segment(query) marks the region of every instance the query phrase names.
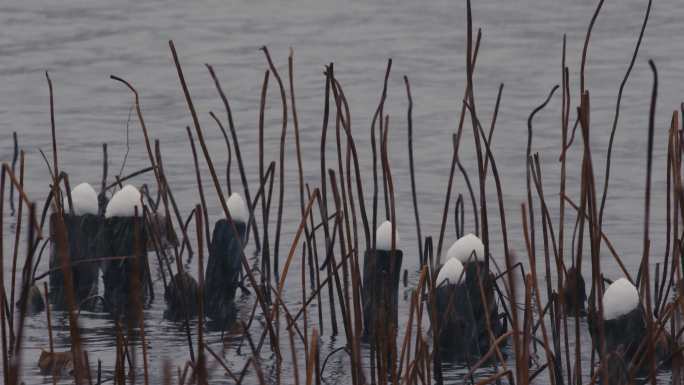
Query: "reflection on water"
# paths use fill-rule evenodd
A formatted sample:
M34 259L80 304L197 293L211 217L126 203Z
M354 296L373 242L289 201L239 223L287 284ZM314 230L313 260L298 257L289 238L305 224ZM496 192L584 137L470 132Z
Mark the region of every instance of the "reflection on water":
M323 85L322 67L332 60L349 100L362 170L370 170L367 129L380 93L386 58L394 59L386 112L392 117L390 151L396 190L398 225L404 247L404 266L409 272L409 287L417 283L418 252L411 204L406 149L406 104L402 76L409 75L413 89L416 170L423 234L438 234L451 150L450 136L456 127L464 84L465 2L436 1L427 3L407 1L344 2L297 0L286 3L269 2L177 1L118 2L69 0L49 5L34 0L0 6L0 78L1 161L12 160L11 131L18 131L21 146L27 151L27 190L33 199L42 200L48 191L48 172L37 150L50 150L48 95L43 71L49 70L55 86L55 105L61 167L69 173L72 184L99 181L101 170L101 142L109 143L110 169L117 173L129 148L124 174L149 165L137 120L132 119L127 146L126 123L132 100L128 91L108 77L117 73L137 86L150 135L160 140L167 175L182 212L188 213L198 202L189 146L184 129L191 122L168 51L167 40L174 39L215 162L223 167L226 156L223 138L207 113L211 110L224 117L224 111L203 63L213 63L231 101L250 182L256 186L258 96L266 63L258 47L268 45L281 73L285 71L288 48L295 48L297 98L306 181L314 185L320 183L319 154ZM523 184L527 115L560 80L560 56L563 33L568 37L568 57L575 101L581 44L595 2L496 1L484 0L474 6L475 23L483 28L483 40L476 71L476 96L481 117L488 123L500 83L506 83L493 144L502 177L513 249L523 252L518 209L525 192ZM633 273L639 260L646 132L651 77L645 59L654 58L660 72L659 109L666 112L678 107L682 96L684 51L679 49L684 9L675 0L663 0L654 6L643 47L625 92L613 156L614 164L604 229ZM644 1L607 2L595 28L589 52L587 82L592 95L592 118L595 168L600 175L618 87L631 55L645 6ZM164 359L181 366L189 355L185 327L163 320L162 283L155 281L156 300L144 316L153 378L159 379ZM545 187L556 224L557 209L560 99L556 99L535 119L533 149L541 155ZM79 318L84 342L92 363L102 359L105 379L111 375L114 358L115 325L106 315L83 312ZM656 124L652 255L663 254L664 180L667 114L662 114ZM299 220L294 143L287 134L286 195L281 256L289 246ZM24 380L28 383L50 383L51 379L39 374L35 363L41 348L48 347L44 312L27 320ZM242 370L251 352L241 336L215 332L207 332L207 341L234 371ZM267 108L266 161L277 158L280 127L280 107L276 85L272 81ZM325 377L329 384L349 383L348 356L339 351L328 358ZM52 319L56 349L65 350L69 341L68 321L57 312ZM323 325L322 356L345 344L342 337L330 337L329 325ZM286 305L297 309L302 297L294 277L283 293ZM204 178L211 222L221 217L221 211L209 180ZM266 346L262 352L264 373L268 380L276 377L272 353ZM502 261L498 220L491 224L494 257ZM447 361L445 377L450 381L460 379L468 370ZM253 297L239 297L240 316L246 323L252 310ZM460 155L471 172L475 165L473 147L466 141ZM408 318L408 289L400 288L400 325ZM576 197L579 167L571 167L568 177L569 194ZM5 220L5 255L13 240L14 220ZM603 270L610 278L620 275L612 259L605 258ZM309 328L317 323L318 308L309 306ZM262 334L258 315L250 335L256 340ZM456 193L467 193L462 179L456 177ZM444 242L450 245L455 236L451 222ZM579 153L571 150L569 163L578 166ZM281 373L283 383L293 382L293 373ZM294 263L289 276L299 277L299 263ZM585 361L589 361L589 343L581 346ZM215 381L223 381L223 370L215 367ZM135 183L153 183L149 174ZM196 260L186 266L196 275ZM5 258L5 271L11 270L11 261ZM291 360L289 348L284 351L284 360ZM300 349L295 349L299 361L304 359ZM232 185L240 183L235 170Z

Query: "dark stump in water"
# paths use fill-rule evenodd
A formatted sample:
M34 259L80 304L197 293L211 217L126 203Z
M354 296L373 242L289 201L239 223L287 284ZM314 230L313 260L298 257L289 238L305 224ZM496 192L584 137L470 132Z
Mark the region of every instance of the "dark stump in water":
M586 315L585 305L587 298L584 279L581 273L573 265L567 272L566 279L562 294L564 301L565 314L570 317L577 315L582 316Z
M92 308L96 302L95 297L98 293L99 262L95 261L97 257L97 249L98 235L103 222L102 217L90 214L83 215L64 215L63 218L66 229L68 245L67 254L68 262L71 272L76 306L88 309ZM50 287L50 301L56 309L66 309L66 296L62 266L62 262L58 253L57 244L53 240L51 244L49 265L50 269L49 279ZM51 239L56 240L57 212L50 215L50 231Z
M23 293L19 300L16 303L17 308L21 311L23 302L26 298L27 302L26 311L26 315L31 316L37 314L41 312L45 309L45 303L42 296L39 288L34 284L29 287L29 289L27 292Z
M365 339L376 337L392 337L392 331L396 331L397 323L398 291L403 254L401 250L367 250L364 259L363 284L363 300L364 334Z
M143 224L143 217L113 217L106 219L98 237L98 256L107 259L102 264L104 274L103 278L105 291L104 298L106 309L115 315L125 315L130 311L135 312L139 311L134 306L138 300L142 305L152 294L149 266L145 249L146 235Z
M204 303L205 315L212 320L223 324L235 316L235 308L234 301L239 284L241 268L241 247L245 244L247 225L242 222L233 222L238 234L236 234L229 222L225 219L221 219L215 225L211 242L209 248L209 258L205 276Z
M616 318L604 321L604 337L606 353L606 374L608 378L608 384L627 384L630 370L638 376L648 375L650 366L650 360L645 358L646 349L638 350L647 336L646 315L641 304L631 311ZM654 340L656 365L667 364L671 354L669 335L663 333ZM599 327L596 322L597 318L595 311L590 311L588 318L590 332L595 350L600 351L600 342ZM635 369L630 365L634 362L641 362L641 366Z
M449 284L444 284L436 288L435 310L439 326L439 341L441 353L459 359L469 360L478 359L490 350L491 342L491 337L497 338L506 332L506 327L503 321L503 315L498 313L498 307L494 293L494 276L487 270L484 262L470 262L465 264L465 281L457 285Z
M173 321L177 321L185 319L185 317L192 318L198 315L198 285L195 279L189 273L184 271L175 275L171 280L168 285L165 292L166 308L164 314L164 318Z
M455 285L448 284L438 287L435 291L435 296L436 316L438 320L440 352L449 355L455 355L461 358L465 358L478 352L477 346L478 336L479 335L473 311L473 307L465 284Z

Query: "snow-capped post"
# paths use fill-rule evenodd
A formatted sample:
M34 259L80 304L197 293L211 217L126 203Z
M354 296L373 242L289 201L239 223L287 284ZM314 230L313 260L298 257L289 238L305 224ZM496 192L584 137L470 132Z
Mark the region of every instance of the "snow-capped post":
M96 258L97 235L102 225L103 220L98 214L99 209L97 193L89 183L81 183L71 190L72 213L65 212L63 219L67 231L70 262L76 304L89 308L96 302L87 299L93 299L98 293L98 281L99 265ZM51 242L49 265L50 301L55 309L62 309L66 308L64 277L57 251L57 243ZM59 213L54 212L50 217L50 229L51 239L55 239L55 232Z
M646 316L645 309L641 302L637 288L627 278L621 278L614 281L606 290L602 297L606 364L609 376L626 379L630 370L636 369L635 373L639 375L648 373L649 361L642 358L645 352L642 346L647 335ZM663 332L654 337L655 355L656 362L661 363L672 356L670 345L671 337L665 330ZM590 308L588 319L589 328L594 348L600 351L600 338L596 310ZM630 363L640 362L641 366L637 368L631 368Z
M389 331L397 326L398 291L403 254L398 247L400 239L396 227L389 221L385 221L378 228L376 232L376 249L367 250L364 258L363 291L364 338L374 337L376 332ZM394 245L392 235L394 231Z
M468 299L465 283L465 273L463 264L459 259L452 257L440 268L435 284L435 314L439 321L439 335L437 339L443 352L451 352L466 346L467 342L474 333L472 329L474 325L471 308Z
M246 244L246 232L249 221L249 211L245 202L239 193L232 193L227 201L228 210L237 230L238 234L234 232L232 227L225 217L216 222L209 248L209 258L205 275L204 303L205 315L209 318L223 325L231 319L235 314L234 300L239 283L241 267L241 245Z
M104 296L106 309L116 315L126 314L131 298L131 288L136 288L141 301L146 301L151 294L147 256L145 249L147 235L144 226L145 221L140 192L133 185L127 185L113 195L106 208L104 222L98 238L98 248L97 255L106 260L102 263L104 287L105 291Z
M506 332L501 317L498 313L498 307L494 293L494 276L487 269L485 265L484 246L478 237L472 234L467 234L454 242L447 252L447 262L441 267L435 283L436 297L435 305L436 314L439 318L439 343L444 352L457 355L463 358L479 357L490 349L490 329L495 338Z

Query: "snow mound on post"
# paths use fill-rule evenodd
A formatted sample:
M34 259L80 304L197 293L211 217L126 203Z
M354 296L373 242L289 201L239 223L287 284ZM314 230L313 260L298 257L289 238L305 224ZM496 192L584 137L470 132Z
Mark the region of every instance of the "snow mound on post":
M71 196L74 214L78 216L89 214L97 215L99 210L97 193L89 183L81 183L72 189Z
M141 195L139 191L132 185L127 185L117 192L116 192L108 204L105 211L105 218L120 217L131 217L135 215L136 207L137 209L138 216L142 216Z
M640 301L638 292L635 286L625 278L620 278L611 284L603 295L603 316L605 320L609 320L617 318L628 313L638 307Z
M391 250L392 236L392 223L389 221L384 221L378 228L376 232L376 250ZM399 249L399 245L400 237L395 227L395 249Z
M476 235L469 233L454 242L447 252L447 259L455 258L459 260L463 263L466 263L470 261L484 261L485 257L484 249L484 245L480 239Z
M442 267L439 272L437 277L436 286L437 287L441 286L447 280L446 284L450 285L459 284L462 280L462 274L464 269L463 265L459 259L455 258L450 258Z
M249 216L249 211L245 202L241 195L238 193L232 193L228 199L227 204L228 210L233 221L236 222L247 223Z

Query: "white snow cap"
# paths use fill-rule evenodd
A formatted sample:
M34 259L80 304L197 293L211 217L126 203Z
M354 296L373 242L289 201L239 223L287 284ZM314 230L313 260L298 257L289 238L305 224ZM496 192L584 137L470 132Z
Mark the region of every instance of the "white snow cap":
M241 195L238 193L232 193L228 199L227 204L228 210L231 216L232 220L236 222L247 223L249 218L249 211L245 202Z
M444 281L448 281L447 284L459 284L462 280L462 274L464 269L463 265L459 259L455 258L450 258L442 267L439 272L437 277L436 286L442 285Z
M97 215L99 207L97 193L89 183L81 183L72 189L71 194L74 214L79 216L81 215L90 214Z
M470 261L484 261L485 257L484 249L484 245L480 239L475 235L470 233L456 240L449 249L447 253L447 259L455 258L459 260L463 263ZM471 257L474 250L475 254Z
M117 192L116 192L109 202L104 213L106 218L117 217L131 217L135 215L135 210L137 207L138 215L142 217L141 194L133 185L127 185Z
M376 232L376 250L391 250L392 236L392 223L389 221L384 221L378 228ZM395 249L399 249L399 245L400 237L395 227Z
M620 278L611 284L603 295L603 315L605 320L609 320L617 318L628 313L637 307L640 301L638 292L635 286L630 281L625 278Z

